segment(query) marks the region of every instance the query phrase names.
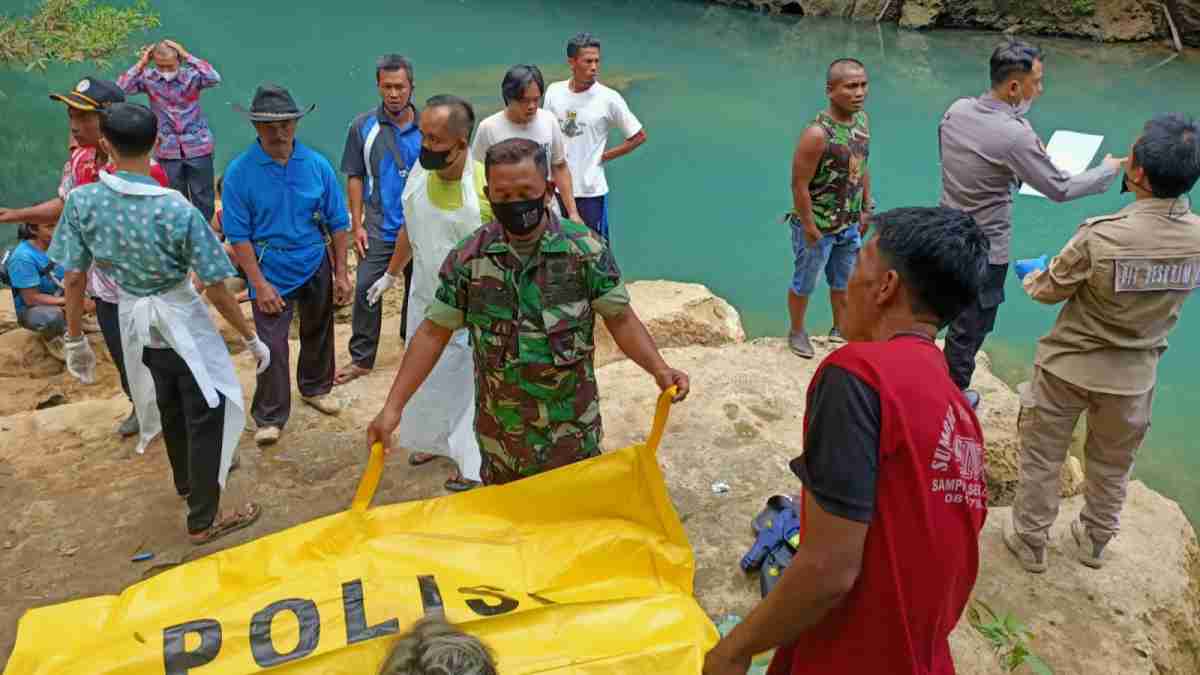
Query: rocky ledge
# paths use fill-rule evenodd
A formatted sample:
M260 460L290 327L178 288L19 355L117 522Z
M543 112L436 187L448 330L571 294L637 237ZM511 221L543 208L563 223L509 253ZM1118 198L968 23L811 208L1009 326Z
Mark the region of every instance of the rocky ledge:
M154 446L143 456L132 455L133 441L116 438L111 431L128 410L109 363L101 363L100 384L85 388L75 384L28 333L15 327L7 300L0 307L0 363L8 373L0 406L0 493L5 495L9 516L0 531L0 665L11 649L18 617L30 607L119 590L160 568L200 555L183 539L182 516L161 448ZM692 375L693 395L674 409L660 453L669 489L696 554L696 596L709 615L746 614L758 599L758 581L741 573L736 563L752 542L749 521L770 494L794 494L799 486L786 465L801 446L806 387L821 358L837 345L819 343L817 360L796 359L780 339L747 340L735 309L700 285L655 281L630 284L634 304L671 363ZM1125 510L1123 532L1110 546L1111 563L1101 572L1084 567L1064 554L1062 524L1056 527L1046 575L1026 575L1004 549L999 529L1009 509L994 505L981 538L982 566L975 597L1027 623L1037 637L1030 646L1059 674L1200 673L1200 552L1194 531L1177 504L1135 482ZM345 508L364 465L363 430L385 397L402 353L397 340L385 338L375 372L335 391L347 406L339 417L326 417L298 405L280 444L267 452L256 448L248 431L240 448L243 467L232 477L225 499L231 505L253 498L266 507L261 523L220 543L223 548ZM599 334L597 360L608 449L644 440L656 396L653 382ZM1015 479L1017 395L991 373L983 356L974 383L986 396L982 416L988 448L988 481L993 504L1003 504ZM383 503L440 496L450 466L442 460L416 469L398 461L390 463L376 500ZM951 638L960 674L1004 673L984 639L963 620ZM154 550L156 568L144 569L127 563L131 550ZM248 354L234 357L248 394L253 389L253 371ZM396 336L398 301L385 303L384 336ZM1079 491L1079 467L1075 463L1063 476L1064 495ZM1081 497L1064 501L1060 524L1079 513ZM345 358L349 326L338 324L339 361ZM730 491L716 495L711 485L721 480Z
M882 16L884 20L898 22L902 27L918 29L933 28L968 28L1075 37L1107 42L1170 39L1170 31L1163 6L1168 8L1184 43L1191 46L1200 46L1200 0L1030 0L715 0L720 3L753 8L761 11L799 15L849 17L858 20L875 20Z

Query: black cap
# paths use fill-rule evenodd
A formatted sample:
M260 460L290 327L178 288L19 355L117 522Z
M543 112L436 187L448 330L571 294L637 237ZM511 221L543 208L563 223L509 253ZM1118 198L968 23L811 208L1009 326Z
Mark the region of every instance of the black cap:
M237 104L233 105L234 110L245 115L253 122L271 122L298 119L315 109L315 104L310 105L306 110L300 110L287 88L272 84L265 84L258 87L248 110Z
M101 110L109 104L125 101L125 93L115 82L92 77L86 77L78 83L72 91L65 94L50 94L49 98L62 102L75 109L93 112Z

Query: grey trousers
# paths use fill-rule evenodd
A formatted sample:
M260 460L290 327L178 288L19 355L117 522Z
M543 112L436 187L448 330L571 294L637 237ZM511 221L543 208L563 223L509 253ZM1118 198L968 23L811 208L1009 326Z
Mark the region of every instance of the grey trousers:
M171 188L180 192L201 212L206 221L211 221L214 213L215 199L215 177L212 155L179 159L157 159L167 175Z
M386 271L395 247L394 243L372 238L368 243L367 256L359 262L356 275L356 285L352 321L352 335L348 345L352 362L360 368L373 369L377 353L382 323L382 302L372 306L367 303L367 291ZM407 321L407 313L413 266L410 260L404 269L405 282L400 337L404 338Z
M272 359L266 371L258 375L251 410L252 417L259 427L273 426L282 429L290 417L291 399L289 333L293 315L298 311L300 351L297 367L297 386L302 396L311 397L329 393L332 389L335 365L333 284L331 267L327 255L318 271L303 285L283 298L286 308L279 314L264 314L254 303L253 314L259 338L268 346Z
M56 306L39 305L27 308L18 314L18 324L24 328L37 333L43 337L48 339L64 335L66 328L64 308Z
M1088 411L1085 451L1085 506L1080 517L1094 539L1106 541L1117 534L1123 505L1136 453L1150 427L1153 389L1143 394L1125 396L1093 392L1074 385L1040 368L1036 368L1027 396L1023 397L1018 426L1020 440L1019 481L1013 508L1013 521L1017 532L1031 545L1044 546L1059 509L1059 478L1078 419L1084 410Z

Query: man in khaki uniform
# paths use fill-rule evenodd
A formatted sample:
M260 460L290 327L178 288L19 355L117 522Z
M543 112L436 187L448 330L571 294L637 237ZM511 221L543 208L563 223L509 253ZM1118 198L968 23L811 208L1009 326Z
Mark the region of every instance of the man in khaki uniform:
M1125 187L1137 200L1117 213L1088 220L1046 268L1045 258L1018 261L1015 268L1031 298L1047 304L1066 302L1052 330L1039 341L1032 384L1023 396L1019 428L1021 443L1019 483L1011 521L1004 523L1004 542L1028 572L1046 570L1045 545L1059 506L1059 473L1080 413L1087 411L1085 508L1070 529L1079 560L1090 567L1102 567L1104 547L1119 531L1119 518L1136 452L1148 430L1158 362L1190 292L1200 286L1200 218L1191 213L1187 195L1200 177L1200 125L1182 115L1161 115L1148 122L1126 165Z

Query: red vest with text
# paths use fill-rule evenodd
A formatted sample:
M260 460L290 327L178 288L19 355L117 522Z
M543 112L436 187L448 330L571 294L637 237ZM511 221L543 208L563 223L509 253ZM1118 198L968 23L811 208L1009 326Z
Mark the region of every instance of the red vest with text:
M846 598L817 625L802 634L796 642L777 651L768 675L902 674L945 675L955 672L947 638L958 623L976 580L978 568L978 536L987 515L982 431L976 416L949 377L944 356L932 341L915 336L899 336L886 342L850 343L827 358L821 367L836 365L851 373L876 390L880 398L881 424L875 507L867 533L860 576Z

